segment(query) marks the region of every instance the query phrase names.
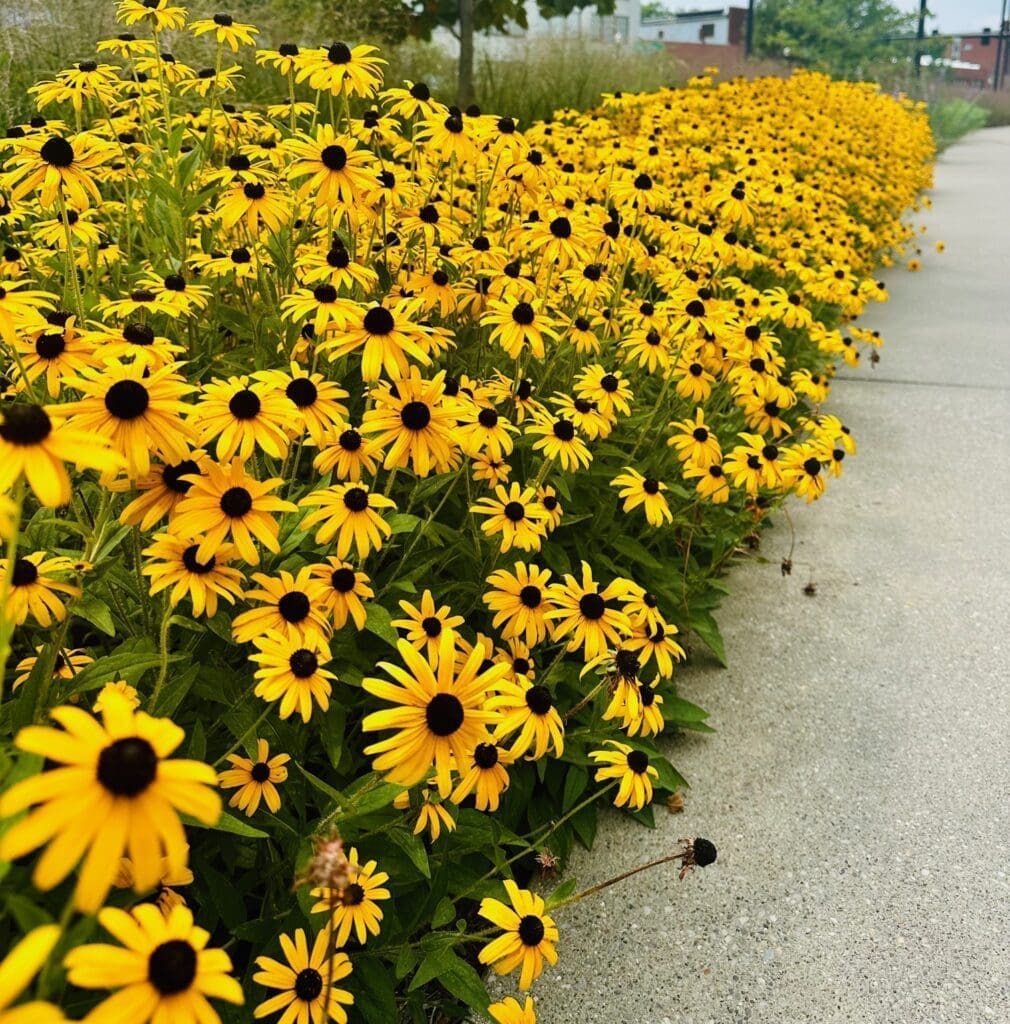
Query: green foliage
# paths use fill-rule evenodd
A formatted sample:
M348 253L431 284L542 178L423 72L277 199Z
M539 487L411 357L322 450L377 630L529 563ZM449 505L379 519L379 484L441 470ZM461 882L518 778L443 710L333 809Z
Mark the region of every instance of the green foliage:
M991 112L975 102L970 102L960 98L932 101L928 107L930 123L938 149L945 149L967 133L983 127L989 122Z
M755 53L769 57L780 57L842 77L873 78L875 69L896 59L907 59L911 54L908 43L890 41L889 37L913 33L918 15L887 0L860 0L854 3L843 0L762 0L756 5L754 39Z

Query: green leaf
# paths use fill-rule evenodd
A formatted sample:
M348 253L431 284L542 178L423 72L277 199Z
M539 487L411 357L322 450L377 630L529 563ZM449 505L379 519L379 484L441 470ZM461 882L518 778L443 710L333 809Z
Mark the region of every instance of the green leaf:
M389 807L396 796L406 791L406 787L381 781L381 777L373 773L362 778L347 788L345 795L345 816L355 815L360 816Z
M393 535L412 532L422 520L418 517L410 514L400 513L396 513L389 516L386 521L391 528Z
M193 665L184 671L176 674L170 673L152 712L156 717L171 717L191 688L199 673L200 665Z
M110 608L102 601L92 595L84 594L73 604L73 615L85 620L101 632L110 637L115 636L116 630L113 622Z
M444 897L437 905L431 919L430 924L432 928L438 928L451 922L455 919L456 915L455 905L450 898Z
M295 765L311 786L328 798L332 802L332 806L327 806L327 812L343 807L346 799L342 793L306 769L299 763L295 761Z
M95 689L110 681L123 679L135 686L144 673L161 665L159 653L153 652L154 642L146 639L139 641L129 641L112 654L97 660L83 668L74 678L70 693L79 693ZM180 654L169 655L168 660L170 664L184 659L186 655Z
M336 768L339 764L343 750L344 735L346 722L346 706L338 701L331 701L327 711L320 721L320 738L332 767Z
M663 716L668 722L701 722L709 718L709 712L694 704L677 696L670 696L664 695Z
M719 627L713 615L709 611L696 612L691 615L690 626L712 652L723 667L727 666L724 643Z
M366 618L365 629L395 648L399 638L397 633L392 624L391 615L383 606L376 603L371 603L366 606Z
M395 980L391 971L385 964L365 957L356 957L354 964L354 969L347 986L354 990L355 998L354 1008L367 1024L391 1024L398 1019L397 1005L395 995Z
M453 956L454 963L451 968L439 974L438 981L447 991L472 1009L482 1014L486 1013L490 1001L486 987L473 967L458 957Z
M226 812L222 812L221 816L216 825L208 826L185 814L181 816L186 824L198 828L229 833L245 837L258 839L269 838L269 834L254 827Z
M401 849L425 878L431 878L431 873L427 853L423 843L419 837L403 829L393 829L388 835L389 840Z
M588 786L589 778L588 770L580 765L571 765L568 769L565 782L562 800L562 812L567 812L575 805Z
M631 537L624 534L618 534L610 539L610 545L617 551L633 562L648 568L659 570L664 569L664 564L647 550L640 542Z
M577 882L575 876L567 879L556 888L549 896L546 902L548 909L555 908L562 904L575 893Z

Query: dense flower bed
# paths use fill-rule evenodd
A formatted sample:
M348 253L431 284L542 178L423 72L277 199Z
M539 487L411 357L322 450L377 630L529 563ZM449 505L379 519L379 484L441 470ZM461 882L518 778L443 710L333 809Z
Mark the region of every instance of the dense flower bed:
M722 572L786 495L816 499L856 447L847 427L824 409L835 361L854 363L881 340L856 317L885 294L871 273L910 239L900 218L930 181L931 139L923 111L872 89L810 74L604 98L602 108L520 128L509 118L443 106L419 82L382 88L380 55L368 46L255 49L255 61L276 69L279 101L263 110L242 106L238 54L260 45L255 29L223 14L195 22L165 0L121 0L122 34L34 91L42 115L0 141L0 328L6 375L0 413L0 676L3 686L2 937L12 953L0 972L0 1021L168 1022L427 1021L487 1012L504 1024L531 1024L533 1004L507 999L489 1008L481 967L513 975L522 994L563 949L556 911L583 893L545 881L577 843L592 844L599 804L613 802L649 825L657 793L673 800L684 782L655 745L664 728L706 729L704 712L678 697L672 680L689 630L722 657L715 619ZM670 853L684 873L716 856L700 839Z

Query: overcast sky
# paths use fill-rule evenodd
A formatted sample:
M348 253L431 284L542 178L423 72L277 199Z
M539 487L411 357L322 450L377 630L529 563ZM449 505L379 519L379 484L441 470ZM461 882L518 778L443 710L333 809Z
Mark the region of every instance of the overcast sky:
M998 30L1001 7L1001 0L928 0L928 9L937 17L928 19L926 23L927 33L937 28L942 32L960 32L979 31L987 26L994 31ZM919 6L912 0L899 0L900 6L917 10Z

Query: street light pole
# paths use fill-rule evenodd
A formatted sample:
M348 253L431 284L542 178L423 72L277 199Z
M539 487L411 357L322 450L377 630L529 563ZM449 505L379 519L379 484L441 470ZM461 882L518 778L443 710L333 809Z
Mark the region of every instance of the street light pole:
M1000 20L1000 27L997 44L996 57L993 78L993 91L999 91L1002 70L1005 57L1007 28L1006 16L1007 12L1007 0L1002 0Z
M915 68L914 70L916 78L921 77L922 45L922 41L925 35L925 19L927 11L927 0L920 0L920 4L917 28L917 38L918 42L915 54Z

